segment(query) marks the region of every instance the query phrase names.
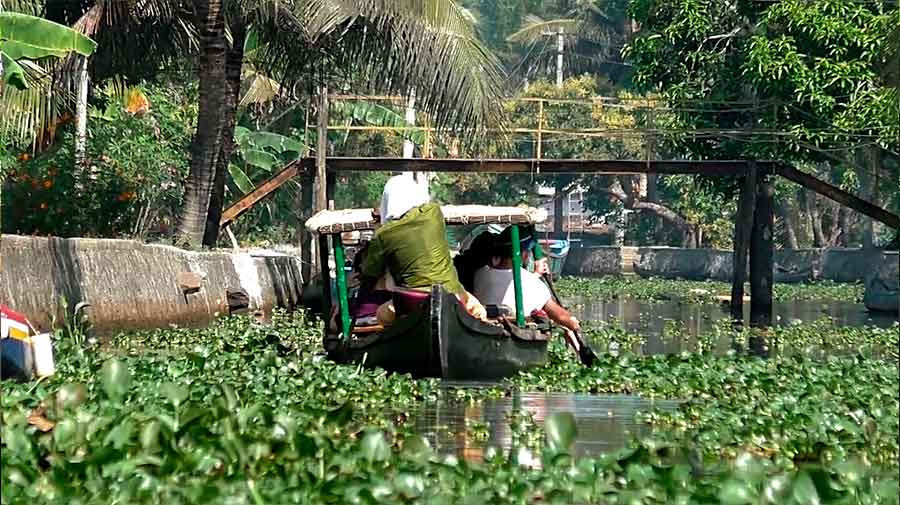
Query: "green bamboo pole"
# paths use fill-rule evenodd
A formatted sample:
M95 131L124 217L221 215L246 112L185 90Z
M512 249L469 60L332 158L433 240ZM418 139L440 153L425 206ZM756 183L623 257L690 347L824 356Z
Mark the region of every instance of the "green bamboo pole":
M513 282L514 280L516 318L516 322L519 327L525 327L525 316L523 306L523 300L521 274L521 248L519 240L519 228L514 223L511 227Z
M344 251L341 235L339 233L333 235L333 243L336 267L336 285L339 308L339 314L342 330L341 335L342 339L349 339L350 325L349 308L346 277L344 267L345 260Z

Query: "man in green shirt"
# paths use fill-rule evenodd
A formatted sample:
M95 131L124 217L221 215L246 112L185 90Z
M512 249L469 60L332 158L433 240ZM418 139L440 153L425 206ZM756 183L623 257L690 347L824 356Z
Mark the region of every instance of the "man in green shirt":
M401 175L390 178L385 186L380 207L380 217L382 225L375 233L362 266L362 278L365 289L370 289L385 273L389 273L397 286L426 291L436 284L442 285L446 290L456 295L471 315L484 319L485 308L461 286L451 259L449 245L446 238L446 224L439 205L431 202L426 188L418 184L409 176ZM384 313L394 314L389 302L379 309L379 319L385 324L390 322Z
M430 290L432 284L442 284L449 292L459 295L464 291L459 281L451 260L449 246L446 239L444 218L439 205L431 202L409 209L401 218L390 220L377 230L369 246L368 253L362 268L362 276L375 281L389 271L398 286L416 289Z

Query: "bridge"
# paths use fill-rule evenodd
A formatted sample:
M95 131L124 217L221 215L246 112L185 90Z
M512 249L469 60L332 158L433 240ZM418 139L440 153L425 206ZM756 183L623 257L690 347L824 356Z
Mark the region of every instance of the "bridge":
M734 319L742 319L744 288L749 263L750 303L750 324L760 326L769 326L772 317L774 246L774 191L772 181L774 177L782 177L857 211L896 230L900 230L900 216L785 163L771 160L624 160L556 159L464 159L329 157L322 159L308 157L293 161L272 177L223 211L220 226L226 226L293 177L300 177L317 187L312 207L316 210L324 208L334 188L334 175L339 172L368 171L399 172L457 172L511 174L593 174L616 175L655 174L684 174L737 177L742 179L734 230L734 263L731 296L731 312ZM318 247L327 248L327 240L322 240Z

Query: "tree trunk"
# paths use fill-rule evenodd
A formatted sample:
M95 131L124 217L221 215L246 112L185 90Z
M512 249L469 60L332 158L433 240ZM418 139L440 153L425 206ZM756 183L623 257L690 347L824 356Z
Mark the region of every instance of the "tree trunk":
M840 246L847 247L850 245L851 235L851 211L846 208L839 208L839 238L838 242Z
M197 128L191 147L191 157L189 177L186 184L177 233L177 243L190 247L199 246L203 239L215 171L220 154L224 107L227 90L225 75L226 44L222 6L221 0L195 0L200 34L200 56L198 68L199 86L199 104Z
M826 243L822 225L822 216L817 194L806 189L805 194L806 198L805 198L807 209L811 224L814 246L820 248L825 247Z
M777 207L782 220L785 238L785 244L788 249L799 249L799 243L794 224L794 210L790 201L782 201Z
M874 144L869 147L868 156L872 173L869 173L865 170L860 170L860 181L865 183L864 187L866 192L863 197L875 205L879 205L879 194L878 187L881 165L881 148ZM875 221L866 215L863 219L863 248L869 249L875 247Z
M236 123L237 106L240 94L241 78L241 72L244 54L243 49L246 32L246 27L241 19L237 19L232 23L231 30L233 40L232 46L226 54L225 73L227 91L224 101L223 126L221 134L221 143L220 152L216 165L213 189L209 202L203 242L204 246L214 248L217 242L220 228L219 226L225 201L225 185L228 175L228 166L234 147L234 131Z
M85 163L86 144L87 108L88 89L89 85L88 60L88 56L76 56L78 71L77 86L76 115L75 119L76 125L76 131L74 152L75 162L76 180L84 182L79 179L84 175L83 170Z
M830 214L830 222L827 244L832 247L840 245L839 240L841 239L842 229L842 225L841 221L842 215L842 209L839 204L833 203L829 203Z
M555 182L554 205L553 228L555 238L565 238L565 232L563 224L564 209L564 205L567 204L567 194L565 194L565 183L558 177Z
M595 190L607 193L612 197L620 201L626 209L636 210L643 212L649 212L670 223L678 228L683 233L683 244L687 247L696 247L696 236L694 226L683 217L671 209L658 203L646 201L641 201L635 197L632 188L631 180L627 178L629 176L618 177L609 188L595 188Z

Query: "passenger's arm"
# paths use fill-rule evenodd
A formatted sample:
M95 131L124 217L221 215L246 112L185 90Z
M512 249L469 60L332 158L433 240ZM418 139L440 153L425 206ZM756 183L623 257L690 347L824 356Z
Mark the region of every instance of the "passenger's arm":
M580 330L580 323L571 313L553 300L551 299L544 305L544 310L553 321L571 331L575 332Z
M362 278L361 282L366 285L370 282L374 285L378 279L384 275L386 267L384 257L384 250L382 240L377 235L370 243L364 260L361 269Z
M578 353L580 350L580 345L575 333L580 330L580 326L579 321L560 305L551 299L544 305L544 310L553 321L565 328L565 337L570 346Z

